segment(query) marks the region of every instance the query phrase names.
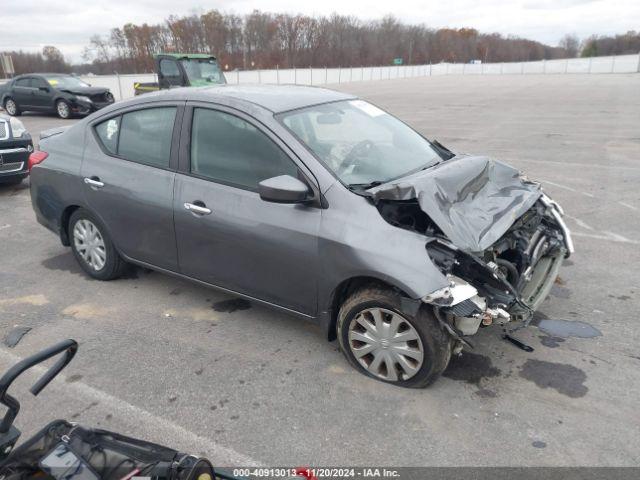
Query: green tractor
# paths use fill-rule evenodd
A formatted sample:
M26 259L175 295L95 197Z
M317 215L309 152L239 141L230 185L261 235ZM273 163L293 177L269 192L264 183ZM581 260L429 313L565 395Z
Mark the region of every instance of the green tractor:
M198 86L206 86L218 84L226 84L226 80L219 66L216 58L211 55L203 54L160 53L154 56L158 82L134 83L135 95L139 95L147 92L179 87Z

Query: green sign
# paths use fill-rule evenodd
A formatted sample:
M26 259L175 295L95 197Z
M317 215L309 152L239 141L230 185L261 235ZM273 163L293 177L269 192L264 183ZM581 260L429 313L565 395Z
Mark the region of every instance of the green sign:
M402 65L403 63L403 59L401 58L394 58L393 60L393 64L396 65Z

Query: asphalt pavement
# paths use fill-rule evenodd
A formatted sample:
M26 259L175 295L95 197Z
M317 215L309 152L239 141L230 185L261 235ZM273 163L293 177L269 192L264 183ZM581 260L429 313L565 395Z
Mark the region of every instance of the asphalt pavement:
M0 340L20 325L32 328L15 347L0 346L1 371L19 359L62 338L75 338L81 343L79 353L66 372L35 399L25 390L36 377L30 374L12 390L24 403L16 424L29 435L54 418L66 418L208 455L216 465L311 465L478 466L483 465L614 466L640 465L640 333L640 301L640 75L451 76L358 83L337 86L378 104L455 151L489 155L523 169L565 208L578 251L568 260L536 319L569 321L576 336L565 337L533 326L517 335L536 350L528 354L501 339L499 328L484 328L476 338L476 348L454 360L443 378L426 390L410 390L385 385L358 374L313 324L156 272L135 269L126 279L109 282L89 280L55 236L36 223L31 207L27 180L19 187L0 187ZM22 119L31 132L73 122L26 114Z

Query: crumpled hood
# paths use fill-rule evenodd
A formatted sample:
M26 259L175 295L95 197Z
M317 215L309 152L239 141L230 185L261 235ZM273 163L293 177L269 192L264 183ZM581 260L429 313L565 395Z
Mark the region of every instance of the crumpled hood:
M511 225L531 207L542 194L539 185L522 180L518 170L508 165L483 156L464 156L460 155L428 169L368 190L374 200L408 200L417 199L421 209L433 220L454 245L467 252L481 252L493 244L509 229Z
M75 87L73 88L61 88L61 90L77 95L82 95L89 96L99 94L104 94L110 89L102 87Z

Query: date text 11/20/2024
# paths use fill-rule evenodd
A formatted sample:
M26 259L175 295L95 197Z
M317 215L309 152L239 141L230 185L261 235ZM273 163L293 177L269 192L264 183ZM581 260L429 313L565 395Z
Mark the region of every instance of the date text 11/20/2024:
M351 468L323 468L299 467L297 468L239 468L233 469L233 476L253 478L282 478L283 480L297 478L305 478L308 480L314 480L336 478L344 479L347 478L396 478L400 477L400 473L395 469L373 467Z

